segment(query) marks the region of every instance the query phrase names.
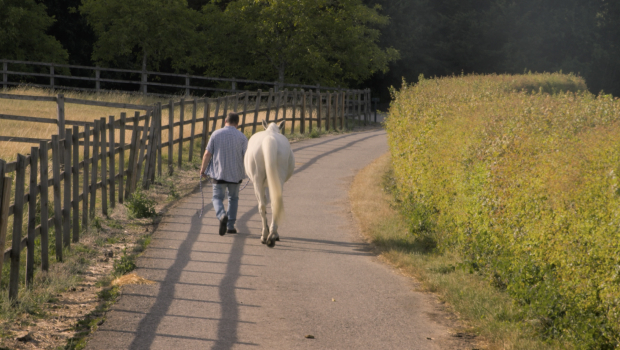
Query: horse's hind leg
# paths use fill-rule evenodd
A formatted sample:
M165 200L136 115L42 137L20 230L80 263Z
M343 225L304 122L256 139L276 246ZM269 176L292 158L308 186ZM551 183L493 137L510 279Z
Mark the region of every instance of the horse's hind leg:
M269 232L269 228L267 218L266 207L266 203L265 188L262 180L254 182L254 187L255 195L257 199L258 203L258 210L262 220L262 224L261 243L266 243Z

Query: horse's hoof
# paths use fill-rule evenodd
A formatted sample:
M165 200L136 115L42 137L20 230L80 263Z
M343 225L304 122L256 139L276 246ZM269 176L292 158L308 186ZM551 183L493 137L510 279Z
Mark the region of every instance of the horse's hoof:
M261 239L261 244L266 244L266 241L262 240Z
M274 240L279 241L280 241L280 238L278 237Z
M268 247L273 248L275 245L275 240L268 240L266 244L267 244Z

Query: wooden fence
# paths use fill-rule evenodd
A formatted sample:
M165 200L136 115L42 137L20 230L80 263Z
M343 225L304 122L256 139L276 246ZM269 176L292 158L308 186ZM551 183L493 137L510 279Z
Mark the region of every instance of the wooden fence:
M323 91L345 91L346 89L335 87L323 87L315 85L294 84L243 79L209 77L185 74L178 74L136 70L118 69L61 64L0 59L2 66L2 82L3 88L25 84L44 88L72 90L99 91L114 86L114 91L122 86L134 91L139 87L140 92L147 95L149 87L153 87L167 91L184 92L186 97L191 94L202 95L209 91L234 93L240 91L239 84L248 85L254 89L263 87L267 88L272 87L277 91L286 88L299 88ZM230 88L223 88L222 83L229 84ZM35 79L39 83L31 83ZM30 69L20 70L25 68L30 66ZM18 79L9 79L14 76ZM103 83L106 88L101 88ZM86 85L86 87L75 85ZM13 68L9 69L10 64Z
M9 298L16 301L19 288L21 253L26 248L25 285L32 286L35 269L35 239L40 236L40 269L48 271L50 239L55 239L54 249L57 262L63 260L63 248L70 248L71 243L79 242L81 232L95 216L96 203L99 197L101 213L107 217L109 208L125 201L138 187L147 188L162 171L172 172L175 165L180 168L184 158L192 162L195 142L200 142L201 153L205 148L210 134L219 127L224 127L224 118L230 110L240 113L240 130L255 133L263 118L270 122L286 121L289 129L283 131L306 133L318 128L323 130L343 129L352 121L364 124L370 120L370 91L348 91L333 93L297 90L264 93L260 89L256 92L245 92L223 97L173 101L163 105L159 103L151 106L124 105L137 110L130 118L123 111L118 118L111 116L88 122L71 122L64 119L64 103L94 104L94 101L66 99L62 95L48 97L0 95L0 98L17 98L38 101L56 101L58 105L58 135L52 135L51 140L11 140L18 142L36 142L38 147L32 146L29 156L18 154L16 161L8 163L0 158L0 252L4 251L4 257L0 259L0 273L5 262L10 262ZM22 120L49 123L51 119L0 115L0 119ZM12 246L5 250L6 238L12 227ZM191 106L191 117L185 117L186 106ZM166 121L161 115L166 109L169 113ZM189 136L184 136L184 129L189 124ZM203 108L202 116L196 115L201 104ZM113 107L119 104L95 102ZM188 145L188 153L184 154L184 145ZM179 107L177 122L175 107ZM167 156L165 163L161 153ZM72 129L63 127L73 124ZM53 236L48 235L53 227Z

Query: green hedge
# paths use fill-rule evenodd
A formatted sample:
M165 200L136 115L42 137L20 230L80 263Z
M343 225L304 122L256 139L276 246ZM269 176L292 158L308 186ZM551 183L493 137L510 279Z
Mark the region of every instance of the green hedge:
M399 199L410 223L411 234L435 242L437 251L458 250L470 269L479 271L500 288L504 288L531 314L536 314L544 336L560 338L575 343L577 348L610 349L620 347L620 149L620 101L610 95L591 95L580 77L560 74L529 74L520 76L500 75L481 76L477 75L421 80L418 84L405 86L396 93L386 123Z

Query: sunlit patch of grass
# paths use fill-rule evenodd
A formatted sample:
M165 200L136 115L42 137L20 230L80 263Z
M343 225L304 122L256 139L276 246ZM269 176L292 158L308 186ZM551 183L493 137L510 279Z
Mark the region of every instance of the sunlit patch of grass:
M425 290L436 294L465 322L463 331L477 335L480 344L489 344L488 349L570 349L571 345L547 341L541 338L535 325L530 319L531 315L525 309L514 303L507 293L494 287L480 274L470 272L463 263L463 258L453 252L442 253L430 248L409 231L407 219L396 210L391 194L384 190L386 169L389 169L391 160L389 155L384 155L361 171L356 175L349 193L352 209L363 232L376 248L379 254L398 269L414 277L421 282Z

